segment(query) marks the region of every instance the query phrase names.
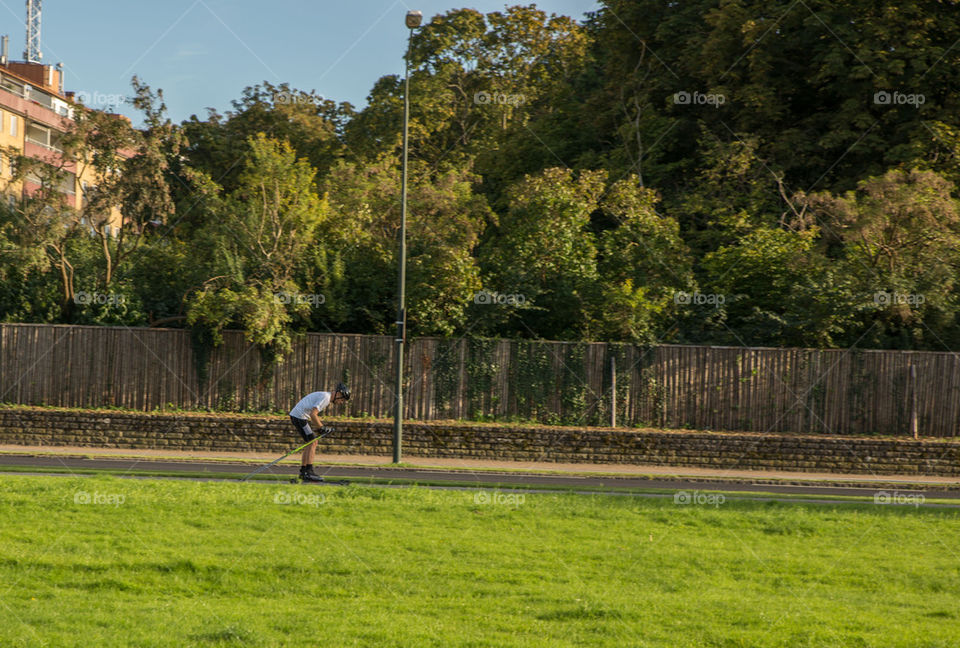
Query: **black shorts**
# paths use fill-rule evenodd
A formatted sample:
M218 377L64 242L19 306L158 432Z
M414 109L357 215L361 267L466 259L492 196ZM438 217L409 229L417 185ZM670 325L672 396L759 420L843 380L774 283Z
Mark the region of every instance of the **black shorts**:
M305 441L310 441L319 437L311 430L308 420L304 419L300 419L291 415L290 417L293 424Z

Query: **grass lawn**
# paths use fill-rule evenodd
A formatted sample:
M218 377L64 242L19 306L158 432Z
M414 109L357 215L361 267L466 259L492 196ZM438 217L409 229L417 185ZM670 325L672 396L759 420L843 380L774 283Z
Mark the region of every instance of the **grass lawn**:
M0 475L0 646L664 646L843 646L960 646L960 511L907 506L739 502L676 504L674 500L602 495L558 495L404 489L36 476Z

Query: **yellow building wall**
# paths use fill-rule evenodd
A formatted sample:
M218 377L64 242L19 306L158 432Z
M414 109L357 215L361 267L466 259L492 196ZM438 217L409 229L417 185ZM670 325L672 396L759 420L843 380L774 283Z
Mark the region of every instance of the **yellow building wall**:
M24 147L25 127L24 117L10 110L5 106L0 105L0 153L2 153L2 170L0 170L0 191L7 195L14 195L19 198L22 191L22 182L10 183L11 172L10 157L7 153L7 148L11 147L22 153ZM11 121L16 116L17 128L16 135L10 135Z
M24 152L27 127L26 116L5 105L4 98L5 92L0 90L0 155L2 155L2 167L0 167L0 193L7 195L12 195L18 198L22 195L23 186L22 182L11 183L10 156L6 153L6 149L11 147L19 153ZM88 165L78 164L74 187L74 192L71 202L76 209L81 210L84 204L83 183L92 186L96 186L99 180L94 172ZM108 223L112 234L116 235L123 222L123 217L119 209L113 209ZM11 135L11 123L16 117L16 126L15 133ZM18 98L11 101L20 101Z
M85 182L89 187L93 187L97 186L99 179L92 168L88 165L78 166L78 172L75 184L76 208L80 210L83 206L83 183ZM112 209L108 224L111 229L115 236L123 222L123 216L118 208Z

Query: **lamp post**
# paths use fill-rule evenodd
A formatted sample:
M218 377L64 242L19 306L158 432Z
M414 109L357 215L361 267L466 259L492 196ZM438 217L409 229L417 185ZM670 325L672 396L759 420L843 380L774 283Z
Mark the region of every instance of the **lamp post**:
M405 62L404 106L402 151L401 218L399 254L397 328L396 339L395 413L393 446L393 463L400 463L402 458L403 379L403 369L406 313L405 308L406 237L406 209L409 111L409 68L410 46L414 29L420 26L423 14L419 11L408 11L404 22L409 30Z

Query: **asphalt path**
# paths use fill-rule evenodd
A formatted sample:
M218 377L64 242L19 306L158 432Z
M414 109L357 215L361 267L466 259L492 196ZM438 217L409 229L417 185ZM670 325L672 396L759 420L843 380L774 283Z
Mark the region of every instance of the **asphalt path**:
M912 496L922 495L924 500L939 499L960 499L960 487L952 489L937 486L923 487L916 485L872 485L854 486L776 483L741 480L692 479L627 476L599 476L463 470L447 470L378 466L319 466L315 469L328 480L372 480L402 483L425 483L442 486L446 482L455 487L474 486L478 487L509 486L539 490L604 490L619 491L625 489L649 491L714 491L813 496L832 496L887 497L909 501ZM242 462L190 460L186 461L122 458L94 458L66 456L2 454L0 458L0 465L27 472L31 468L70 471L98 470L133 477L154 473L198 479L233 479L257 470L258 465ZM295 466L285 465L273 467L257 476L294 479L298 473Z

